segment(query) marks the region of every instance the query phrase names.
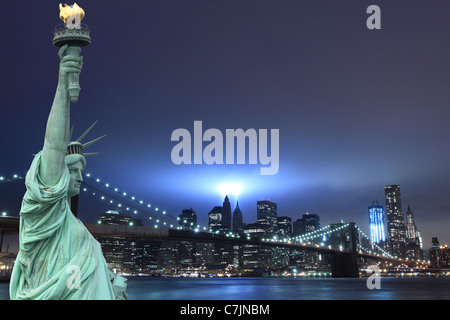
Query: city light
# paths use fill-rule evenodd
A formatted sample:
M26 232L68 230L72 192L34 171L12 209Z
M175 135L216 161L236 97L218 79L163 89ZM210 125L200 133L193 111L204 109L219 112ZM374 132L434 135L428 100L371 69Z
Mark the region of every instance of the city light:
M343 250L342 244L336 248L332 248L332 246L326 243L332 233L342 230L351 224L342 222L338 226L331 229L330 224L299 236L282 238L273 237L270 239L259 239L262 241L268 241L278 243L284 243L295 244L305 246L323 247L332 250ZM119 188L111 188L109 184L103 184L99 178L94 178L89 173L84 176L88 177L97 184L102 185L118 195L127 198L125 202L113 196L113 197L99 190L97 186L94 187L94 192L88 193L102 200L109 198L109 203L114 204L119 207L125 206L127 211L131 210L132 203L137 204L132 213L147 216L149 220L153 220L152 217L147 215L151 213L138 208L138 205L146 209L153 207L149 204L147 204L142 200L137 201L135 196L130 196L125 192L118 193ZM396 256L389 253L375 243L372 244L372 248L365 248L358 240L356 251L360 253L369 254L375 256L382 256L401 261ZM232 195L237 196L242 192L243 186L239 183L221 183L217 188L221 195ZM155 214L163 218L170 218L176 221L180 218L167 215L167 212L156 207L152 209L151 214ZM166 227L170 225L170 228L183 229L178 226L174 227L174 225L160 220L155 217L156 223L153 227L160 228L160 224ZM228 237L235 238L239 238L239 234L228 231L214 231L215 234L222 234ZM370 241L370 238L362 232L358 226L355 226L358 236ZM12 178L8 179L3 177L3 181L11 181L23 179L25 178L16 174ZM194 231L198 232L202 230L208 231L208 227L197 225ZM253 236L246 234L246 240L253 239ZM0 216L7 216L7 212L3 211ZM82 188L83 191L88 191L88 188ZM89 188L93 187L87 184ZM98 221L99 225L102 222ZM321 244L315 243L316 241Z
M225 183L221 183L217 188L222 197L224 197L227 195L232 195L236 197L240 196L239 195L242 191L243 187L240 183L234 182L229 182Z

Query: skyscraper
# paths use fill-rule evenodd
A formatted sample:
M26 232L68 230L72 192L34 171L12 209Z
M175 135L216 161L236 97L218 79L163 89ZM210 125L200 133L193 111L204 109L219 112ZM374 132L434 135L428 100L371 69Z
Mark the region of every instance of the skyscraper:
M384 216L383 207L378 205L378 202L371 204L373 205L368 207L369 215L370 237L371 244L375 243L379 243L386 240L385 225L385 221Z
M194 210L192 208L190 209L186 209L182 210L182 214L179 215L179 226L183 229L194 229L197 225L197 216Z
M114 210L108 210L106 213L100 214L98 223L100 224L113 225L122 225L139 226L143 226L143 223L141 219L135 219L130 215L124 214Z
M409 259L418 259L423 260L423 251L421 235L420 231L418 231L415 223L413 213L409 205L408 204L408 209L406 215L406 254Z
M292 219L289 217L279 217L277 218L278 224L278 234L282 236L285 236L290 237L292 234Z
M119 273L133 273L144 268L146 268L145 265L152 265L147 258L149 257L154 250L155 246L151 240L139 239L134 239L123 237L96 237L97 240L101 245L104 256L109 268ZM135 219L130 215L123 214L114 210L110 210L100 215L98 223L108 225L118 225L139 226L143 226L143 223L141 219ZM152 272L147 267L146 271Z
M440 246L439 242L438 237L432 237L432 248L435 248Z
M406 241L405 222L402 210L400 187L399 185L385 185L386 212L387 228L388 237L390 244L392 254L398 257L402 258L406 258Z
M231 205L227 195L225 197L222 208L223 208L222 215L222 226L224 230L232 231L232 220Z
M450 267L450 249L447 245L441 246L439 244L438 238L433 236L432 241L432 246L430 249L430 262L432 267L435 268L446 268L446 269Z
M208 214L208 226L210 231L213 232L219 231L223 231L222 221L222 217L223 209L221 206L215 206Z
M416 238L417 236L416 232L417 232L415 223L413 213L409 205L408 204L408 209L406 215L406 238L408 243L415 242L416 242Z
M312 231L318 230L320 227L320 219L318 215L314 214L306 213L307 214L303 214L303 219L305 231L305 233L308 233Z
M303 219L300 218L293 222L293 236L297 236L305 233L305 230L304 223Z
M275 233L277 229L277 204L268 200L265 200L261 201L257 201L257 219L258 223L265 224L269 225L269 229L271 235Z
M244 227L242 211L240 210L238 202L237 203L236 207L233 213L233 232L240 233L244 232L243 231L243 227Z
M271 267L271 248L265 246L261 244L249 243L251 244L243 244L243 257L242 261L244 269L265 269ZM250 236L260 238L265 238L271 236L271 229L269 224L265 223L254 223L252 224L247 224L244 228L244 233Z

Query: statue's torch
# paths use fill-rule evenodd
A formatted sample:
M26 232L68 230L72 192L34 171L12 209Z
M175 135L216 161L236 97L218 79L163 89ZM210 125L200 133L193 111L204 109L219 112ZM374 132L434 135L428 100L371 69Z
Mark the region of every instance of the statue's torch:
M54 33L53 44L58 47L62 47L68 43L69 47L66 51L66 55L71 55L74 57L80 57L81 48L90 44L91 43L90 30L88 26L80 23L85 14L84 10L75 3L71 6L65 5L64 7L60 3L60 19L65 23L55 28ZM79 79L78 74L70 73L68 77L69 84L68 85L69 94L72 102L75 103L78 101L79 92L81 89L79 85Z

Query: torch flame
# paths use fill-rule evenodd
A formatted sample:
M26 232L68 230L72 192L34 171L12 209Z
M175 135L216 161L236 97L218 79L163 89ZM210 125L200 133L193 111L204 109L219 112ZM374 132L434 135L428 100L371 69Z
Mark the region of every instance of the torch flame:
M79 17L80 22L82 20L85 15L85 13L83 9L76 4L78 3L74 3L72 6L65 4L63 8L62 4L59 5L60 13L60 19L65 23L67 23L68 19L72 17L73 16L78 15Z

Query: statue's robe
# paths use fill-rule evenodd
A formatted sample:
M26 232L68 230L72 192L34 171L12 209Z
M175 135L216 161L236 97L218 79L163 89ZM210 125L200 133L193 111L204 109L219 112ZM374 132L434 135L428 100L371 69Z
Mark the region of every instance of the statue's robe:
M70 176L66 165L59 182L54 186L48 187L43 184L39 174L41 151L35 157L27 174L25 182L27 190L24 196L20 213L20 231L19 238L20 246L10 281L10 296L11 300L34 299L58 300L77 299L102 300L127 299L126 288L126 279L109 271L100 246L81 221L76 218L70 210L67 195Z

